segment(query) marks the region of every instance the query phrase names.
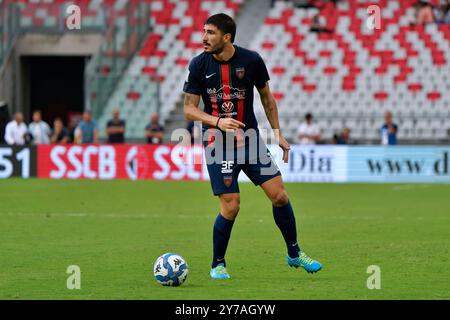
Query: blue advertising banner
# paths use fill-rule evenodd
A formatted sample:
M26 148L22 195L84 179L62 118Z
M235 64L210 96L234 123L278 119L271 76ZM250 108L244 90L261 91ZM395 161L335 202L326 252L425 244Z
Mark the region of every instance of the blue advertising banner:
M281 149L276 145L270 145L269 148L274 159L282 172L284 181L289 182L329 182L400 183L404 182L409 183L450 183L450 147L424 146L363 146L291 145L289 164L283 163ZM241 181L247 181L244 176Z
M429 183L450 182L450 147L416 146L400 146L384 147L379 146L375 147L347 147L347 177L349 182L425 182Z

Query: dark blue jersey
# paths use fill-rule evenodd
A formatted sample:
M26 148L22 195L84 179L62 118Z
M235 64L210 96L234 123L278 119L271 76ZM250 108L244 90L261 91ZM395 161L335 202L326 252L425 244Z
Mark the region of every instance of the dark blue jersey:
M201 95L205 106L204 111L211 115L219 117L231 117L246 124L245 130L252 128L257 129L257 123L253 108L254 86L260 89L265 87L266 83L270 78L267 69L263 60L258 53L236 46L235 46L235 53L228 61L222 62L215 59L213 55L205 52L192 59L189 68L189 74L184 86L184 92L197 95Z

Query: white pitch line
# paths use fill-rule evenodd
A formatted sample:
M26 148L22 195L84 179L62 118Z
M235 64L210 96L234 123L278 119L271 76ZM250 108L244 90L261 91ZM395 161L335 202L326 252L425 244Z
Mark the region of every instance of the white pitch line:
M391 190L396 191L404 191L418 189L423 189L428 188L432 185L426 184L407 184L405 185L396 185L391 188Z

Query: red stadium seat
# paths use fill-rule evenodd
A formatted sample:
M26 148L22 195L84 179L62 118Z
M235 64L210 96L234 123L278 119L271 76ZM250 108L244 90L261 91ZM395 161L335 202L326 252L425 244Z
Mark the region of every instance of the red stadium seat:
M408 85L408 88L410 91L415 93L421 91L423 87L422 84L418 83L412 83Z
M182 67L186 67L189 63L189 60L184 58L179 58L174 62L178 65Z
M325 67L323 70L324 74L328 75L332 75L336 73L337 70L338 69L332 66L327 66L329 67Z
M272 70L272 72L276 75L283 75L285 72L285 68L281 67L274 67Z
M433 101L437 101L437 100L441 99L441 93L436 91L431 91L433 92L429 92L427 95L428 100Z
M300 84L304 83L305 79L305 77L301 75L295 75L297 76L293 76L292 81L295 83L302 83Z
M282 100L284 97L284 93L280 92L273 92L273 94L274 98L278 101Z
M387 92L381 91L380 92L376 92L374 95L374 97L376 100L385 101L388 97L389 96Z
M306 82L303 86L303 89L305 92L312 93L315 91L316 91L316 85L314 84L306 84Z
M139 92L134 91L127 93L127 97L129 100L136 101L140 99L141 95Z
M274 43L267 41L262 44L262 48L267 50L271 50L275 47Z

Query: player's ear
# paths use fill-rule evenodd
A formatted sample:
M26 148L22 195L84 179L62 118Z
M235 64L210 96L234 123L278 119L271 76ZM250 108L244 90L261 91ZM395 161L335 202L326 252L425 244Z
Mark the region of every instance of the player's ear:
M230 33L226 33L225 35L224 33L224 38L223 39L228 42L231 42L231 34Z

